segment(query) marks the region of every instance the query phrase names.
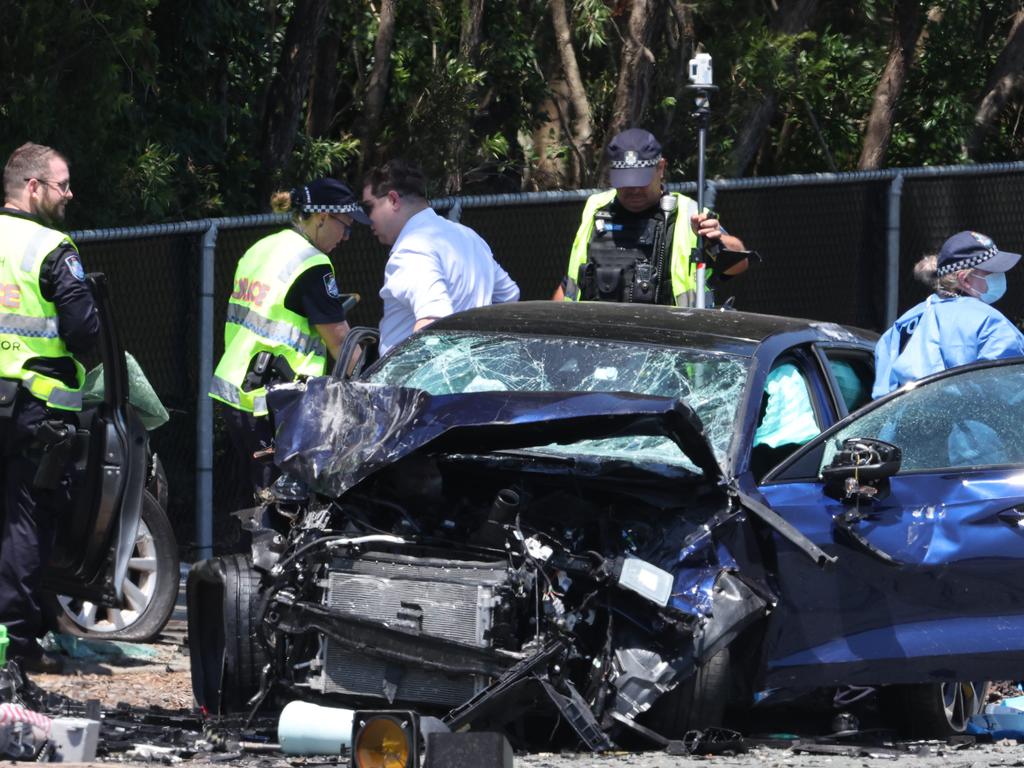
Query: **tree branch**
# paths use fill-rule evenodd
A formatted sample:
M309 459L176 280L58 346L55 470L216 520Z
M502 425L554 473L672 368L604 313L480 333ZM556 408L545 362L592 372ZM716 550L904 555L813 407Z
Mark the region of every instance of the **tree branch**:
M382 120L383 108L388 86L396 22L396 0L381 0L379 19L378 32L374 47L374 60L367 88L363 130L360 137L362 151L361 155L360 170L372 162L375 155L375 148L371 143L378 132Z
M764 93L760 102L754 106L745 120L732 152L731 173L735 176L742 176L747 172L755 158L769 126L775 118L778 105L778 96L774 89L770 89ZM781 35L794 35L806 29L814 12L817 8L817 0L787 0L769 25L771 30Z
M922 29L922 9L919 0L896 0L892 38L888 60L875 90L872 106L868 118L858 168L862 170L882 168L892 135L896 110L912 65L917 41Z
M573 46L565 0L550 0L550 7L558 54L568 91L568 100L572 109L571 124L572 128L568 135L576 161L574 171L574 183L578 184L589 166L593 151L593 128L591 108L586 93Z
M979 159L987 137L1010 97L1021 87L1024 68L1024 9L1015 12L1005 45L994 65L987 82L985 93L978 106L973 123L973 129L965 147L966 154L973 160Z

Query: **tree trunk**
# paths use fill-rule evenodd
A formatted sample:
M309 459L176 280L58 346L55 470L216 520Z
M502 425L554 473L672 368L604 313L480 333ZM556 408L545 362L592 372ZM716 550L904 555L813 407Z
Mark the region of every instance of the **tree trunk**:
M692 5L682 3L680 0L669 0L669 7L673 22L668 25L667 42L674 64L672 81L675 85L673 90L674 106L667 110L658 134L663 142L668 143L677 113L681 105L690 103L686 89L688 82L688 63L694 52L695 35L693 11Z
M893 30L888 59L875 91L867 122L864 141L857 169L864 170L876 169L883 166L888 146L891 139L896 110L912 64L917 41L922 29L922 9L919 0L897 0L894 11Z
M377 150L373 143L378 132L382 120L384 103L388 86L396 22L396 0L381 0L378 31L374 47L374 60L367 89L364 122L364 129L360 138L362 150L360 167L361 171L377 159Z
M276 75L272 84L263 127L262 155L264 192L269 193L270 188L276 181L275 176L285 169L294 146L302 109L308 87L317 40L326 14L327 0L297 0L286 31Z
M334 0L332 11L328 14L325 29L318 42L314 66L309 91L309 103L306 126L306 134L314 138L321 138L329 135L334 121L338 88L338 65L342 42L341 26L343 15L340 1Z
M259 117L259 125L263 126L266 122L268 105L274 82L275 65L277 58L274 54L279 19L275 0L263 0L263 15L266 21L263 45L264 51L265 71L259 74L262 84L257 97L256 113Z
M461 57L474 63L476 62L478 49L481 42L482 28L485 0L462 0L461 7L462 18L460 38L460 53Z
M481 41L483 16L485 0L461 0L461 26L459 46L460 58L471 66L477 66L478 52ZM459 130L450 136L446 153L452 164L447 171L444 185L447 194L457 194L461 191L465 164L464 155L471 129L470 121L462 121Z
M1018 10L1015 14L1006 42L989 76L984 95L975 113L973 129L965 147L966 153L972 160L978 159L982 152L985 141L998 117L1002 112L1011 95L1020 88L1024 79L1024 10Z
M630 127L638 127L648 99L650 80L656 58L649 47L654 36L659 22L663 19L664 7L662 0L632 0L620 60L619 74L611 118L606 135L610 137Z
M740 177L746 173L757 154L769 126L775 118L778 105L778 94L773 90L768 90L759 103L755 105L745 120L732 153L731 174ZM817 0L785 0L770 24L771 31L784 35L794 35L806 29L817 7Z
M572 177L573 185L579 186L583 178L591 172L593 152L593 127L591 110L579 69L572 40L565 0L550 0L550 7L558 54L564 76L564 81L568 91L568 99L571 114L563 115L566 135L569 139L573 152Z
M533 164L527 166L528 174L524 179L524 189L533 190L556 189L565 188L570 182L569 164L566 157L557 150L562 146L563 122L561 115L569 110L568 97L568 87L562 78L548 78L548 94L536 110L538 121L531 131L529 147L536 159Z

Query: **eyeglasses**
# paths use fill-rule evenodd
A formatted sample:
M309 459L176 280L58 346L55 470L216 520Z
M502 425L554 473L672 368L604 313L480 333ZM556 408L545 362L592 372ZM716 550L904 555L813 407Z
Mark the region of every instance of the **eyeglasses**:
M335 221L343 227L343 237L346 239L350 237L352 230L351 224L347 223L339 217L334 215L330 215L330 218Z
M53 180L37 177L25 177L23 181L29 181L35 178L36 181L49 185L53 185L62 195L66 195L70 189L70 180L66 180L62 182L58 182Z
M388 192L379 196L375 196L370 200L364 200L359 203L363 211L367 216L371 215L374 209L376 200L380 200L386 198L390 193ZM404 197L404 193L395 192L396 196L400 198Z

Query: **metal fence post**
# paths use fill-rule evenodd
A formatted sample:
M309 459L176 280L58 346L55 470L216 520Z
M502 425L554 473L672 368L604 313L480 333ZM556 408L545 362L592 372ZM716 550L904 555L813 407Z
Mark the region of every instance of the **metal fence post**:
M212 400L207 394L213 371L214 325L214 293L215 255L219 224L218 220L212 220L203 235L200 272L199 315L198 331L199 335L198 390L196 436L196 560L212 557L213 529L213 409Z
M901 206L902 189L905 177L903 173L897 172L889 185L888 200L886 266L885 323L886 327L893 325L898 315L899 275L900 258Z

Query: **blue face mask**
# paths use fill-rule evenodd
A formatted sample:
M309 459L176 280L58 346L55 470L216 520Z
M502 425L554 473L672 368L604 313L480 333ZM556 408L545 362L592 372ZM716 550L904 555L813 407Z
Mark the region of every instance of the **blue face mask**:
M992 304L999 300L1006 292L1006 282L1005 273L997 272L999 273L992 273L986 276L987 290L977 298L988 304Z

